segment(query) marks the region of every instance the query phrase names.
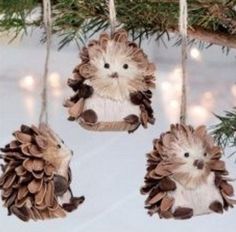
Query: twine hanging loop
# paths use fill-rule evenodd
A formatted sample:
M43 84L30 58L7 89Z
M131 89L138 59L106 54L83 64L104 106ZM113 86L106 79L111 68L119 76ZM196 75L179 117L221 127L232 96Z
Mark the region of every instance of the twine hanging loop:
M184 124L186 123L187 111L187 91L186 87L187 83L187 68L186 70L187 64L187 45L188 41L187 40L188 20L187 1L188 0L180 0L180 4L179 2L180 7L179 26L179 31L182 39L181 56L182 76L181 96L180 113L180 123Z
M108 0L108 4L109 18L111 29L111 34L113 34L115 32L117 24L116 10L114 0Z
M51 9L51 4L50 0L43 0L43 20L46 33L46 56L45 60L43 78L42 77L43 82L42 85L43 85L42 89L41 98L41 109L39 119L39 123L45 122L44 123L48 124L48 91L47 87L48 75L48 71L50 54L51 40L52 32L52 28Z

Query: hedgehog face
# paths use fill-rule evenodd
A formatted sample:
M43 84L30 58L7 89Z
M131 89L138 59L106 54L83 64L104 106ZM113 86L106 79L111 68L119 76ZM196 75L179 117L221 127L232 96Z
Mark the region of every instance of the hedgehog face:
M129 99L129 94L138 91L145 91L154 86L153 79L154 79L155 65L149 62L147 57L142 50L134 43L128 40L128 36L127 32L123 30L119 30L110 36L106 33L101 34L98 40L92 40L83 50L81 54L82 63L78 66L79 74L80 76L86 79L85 83L92 86L96 94L106 98L121 101Z
M172 172L175 179L180 183L187 188L194 188L203 182L205 182L209 175L211 170L210 166L211 164L212 158L215 154L215 150L219 153L219 149L215 149L214 142L211 136L207 134L206 127L198 127L195 131L190 127L178 124L171 127L171 131L167 133L162 135L161 140L162 142L160 146L161 152L166 161L170 162L173 166Z
M187 187L192 188L193 188L198 185L202 181L206 180L210 172L209 171L208 163L210 160L209 154L208 154L201 141L194 141L197 142L192 144L190 143L185 143L177 144L179 143L174 144L176 154L175 159L178 160L181 164L175 171L174 176L180 183Z
M133 48L128 47L126 43L121 43L110 40L107 43L105 50L95 46L89 49L89 53L91 58L90 63L92 67L93 71L91 81L93 86L97 93L105 97L111 98L117 100L123 100L128 97L131 92L146 90L143 81L143 76L145 71L134 59L133 53Z
M67 178L67 173L70 161L72 157L72 151L65 145L63 140L61 140L59 136L53 132L50 128L45 126L46 125L41 125L41 128L44 127L43 131L46 131L47 141L49 144L48 148L45 150L44 155L44 159L51 163L55 166L56 170L56 174L61 175Z
M98 55L91 59L91 64L94 66L96 70L93 76L98 79L104 79L112 81L111 83L118 84L119 81L123 81L127 83L135 78L139 79L142 75L142 69L139 68L137 64L132 58L132 49L128 48L125 44L119 43L112 41L108 41L106 49L97 54Z

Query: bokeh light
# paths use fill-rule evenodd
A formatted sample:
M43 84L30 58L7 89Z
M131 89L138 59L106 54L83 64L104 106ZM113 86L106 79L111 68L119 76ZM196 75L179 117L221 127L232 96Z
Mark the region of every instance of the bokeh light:
M201 55L200 51L196 48L192 48L190 51L190 54L191 58L196 60L199 61L201 60Z
M29 91L33 91L35 88L35 79L32 77L34 76L28 75L24 77L19 81L19 86L23 89Z
M231 92L234 97L236 97L236 82L231 88Z

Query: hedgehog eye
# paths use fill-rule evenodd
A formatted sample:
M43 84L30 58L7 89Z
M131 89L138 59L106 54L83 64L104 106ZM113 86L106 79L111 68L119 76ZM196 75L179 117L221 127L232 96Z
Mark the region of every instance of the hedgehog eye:
M60 150L61 146L59 143L57 146Z
M104 66L104 68L109 69L110 65L109 63L105 63Z
M128 64L124 64L123 67L124 69L128 69L129 65L128 67Z
M187 158L189 157L189 153L188 152L183 155Z
M208 156L207 155L207 153L204 153L204 157Z

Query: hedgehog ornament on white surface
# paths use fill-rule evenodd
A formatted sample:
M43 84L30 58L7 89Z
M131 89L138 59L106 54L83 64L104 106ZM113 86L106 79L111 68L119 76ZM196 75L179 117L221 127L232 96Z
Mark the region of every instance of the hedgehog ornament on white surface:
M220 147L215 145L212 137L207 132L205 126L200 126L195 129L190 126L181 124L171 125L170 131L162 134L159 139L154 140L154 150L148 156L147 173L145 177L145 184L141 190L141 194L148 194L145 204L150 215L158 213L161 218L187 219L193 216L208 214L214 212L221 213L234 205L236 201L230 198L234 192L233 187L227 182L231 179L227 178L228 173L226 169L224 161L220 160L222 151Z
M70 187L72 177L69 165L72 157L72 151L66 147L64 143L49 127L41 123L39 127L22 125L20 130L13 133L15 139L8 144L1 150L4 154L1 156L5 163L2 167L3 172L0 178L0 188L2 191L2 198L4 205L8 210L9 215L13 214L24 221L35 220L42 220L56 218L65 217L67 212L72 212L84 201L84 197L74 197Z
M151 101L152 95L151 88L155 87L154 78L155 66L148 61L147 57L141 49L133 42L128 41L128 33L124 30L119 30L110 37L107 33L102 33L98 40L94 40L90 41L87 47L84 47L80 55L82 62L76 67L72 78L68 80L68 84L76 94L65 102L65 106L69 108L69 120L76 120L85 128L90 130L107 131L121 131L125 130L131 132L138 128L141 123L146 128L148 123L154 124L153 111L151 105Z

